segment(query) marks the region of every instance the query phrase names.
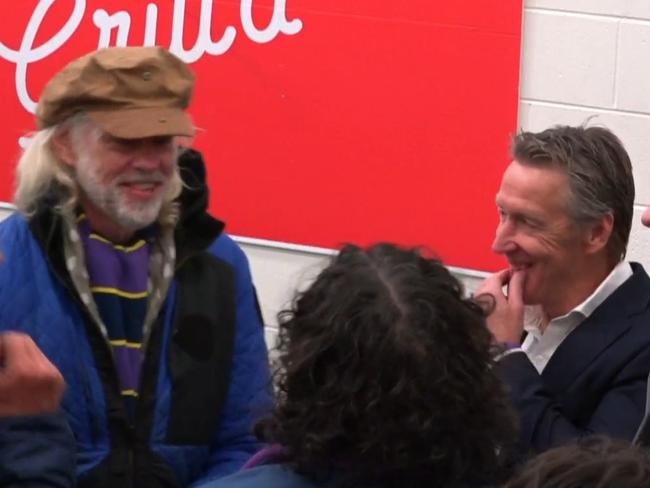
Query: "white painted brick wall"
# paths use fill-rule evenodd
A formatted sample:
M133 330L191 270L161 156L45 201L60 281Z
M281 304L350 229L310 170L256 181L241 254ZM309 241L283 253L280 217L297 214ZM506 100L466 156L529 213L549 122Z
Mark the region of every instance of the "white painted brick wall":
M650 229L643 228L639 223L640 214L650 202L650 88L650 0L525 0L524 11L519 127L536 132L554 124L578 124L593 116L592 123L608 126L621 138L632 158L637 191L634 222L628 256L650 268ZM275 335L274 325L277 312L286 306L294 290L305 287L327 261L326 257L302 252L274 250L252 245L243 245L249 258L267 324L267 340L272 345ZM476 285L478 279L461 274L471 291Z
M616 74L616 109L642 113L646 115L650 113L650 91L648 87L650 83L650 71L646 62L650 59L650 21L622 21L620 23L620 29L618 45L618 60Z
M612 107L614 102L614 89L616 69L616 43L618 32L618 22L614 20L589 18L563 13L533 10L525 12L523 28L524 29L521 71L521 94L522 98L604 107Z
M526 0L525 7L529 8L548 9L554 11L559 11L592 14L597 14L609 17L618 18L633 18L650 20L650 2L647 0Z

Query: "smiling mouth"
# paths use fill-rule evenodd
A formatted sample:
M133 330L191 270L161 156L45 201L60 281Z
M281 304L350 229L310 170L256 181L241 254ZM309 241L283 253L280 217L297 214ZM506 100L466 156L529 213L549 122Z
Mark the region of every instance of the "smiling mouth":
M152 191L157 188L161 186L161 182L125 182L120 185L125 187L143 191Z
M151 198L158 194L160 190L163 186L162 182L154 181L137 181L133 182L124 182L119 185L127 195L133 198L146 200Z

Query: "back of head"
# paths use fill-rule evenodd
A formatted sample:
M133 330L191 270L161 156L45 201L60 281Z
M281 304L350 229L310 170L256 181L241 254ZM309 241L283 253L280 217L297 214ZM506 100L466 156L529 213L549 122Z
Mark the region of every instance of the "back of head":
M635 191L632 169L630 159L621 141L608 129L595 126L587 127L556 126L538 133L522 132L513 139L512 151L514 159L522 164L560 168L567 173L571 192L567 210L571 219L578 225L585 223L593 223L610 212L614 218L614 224L608 247L609 253L615 264L625 256L632 222Z
M547 451L528 462L519 474L507 483L503 488L645 488L650 486L650 452L626 442L600 437L585 438L575 444L560 447Z
M476 304L463 298L460 284L439 261L423 257L419 251L381 243L366 249L347 245L307 290L297 298L292 309L279 315L280 330L278 383L279 399L272 416L258 425L257 432L264 440L284 445L296 470L310 475L333 470L345 473L350 480L381 480L383 486L434 481L450 487L470 479L492 481L503 468L506 450L514 435L514 425L504 391L492 369L491 337L485 326L483 312Z

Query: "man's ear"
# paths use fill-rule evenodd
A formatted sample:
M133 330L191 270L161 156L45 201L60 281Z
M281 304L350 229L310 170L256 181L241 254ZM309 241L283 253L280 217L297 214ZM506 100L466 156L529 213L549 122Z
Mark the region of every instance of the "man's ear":
M594 254L605 248L610 240L613 229L614 217L612 213L608 212L607 214L597 221L589 225L588 226L584 237L585 247L586 254Z
M66 128L55 133L51 140L53 150L60 160L64 163L70 166L74 166L77 158L72 142L70 130Z

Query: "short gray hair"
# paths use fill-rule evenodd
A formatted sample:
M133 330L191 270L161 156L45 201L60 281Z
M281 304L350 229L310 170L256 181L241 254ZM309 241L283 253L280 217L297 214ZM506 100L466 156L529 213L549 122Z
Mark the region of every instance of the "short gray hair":
M604 127L566 126L555 126L539 133L523 132L513 138L512 153L515 160L522 164L558 167L565 171L569 178L570 195L567 210L571 219L578 225L596 221L609 213L613 215L614 221L612 234L608 246L612 258L617 262L624 258L632 223L635 192L631 161L623 145L616 135Z

